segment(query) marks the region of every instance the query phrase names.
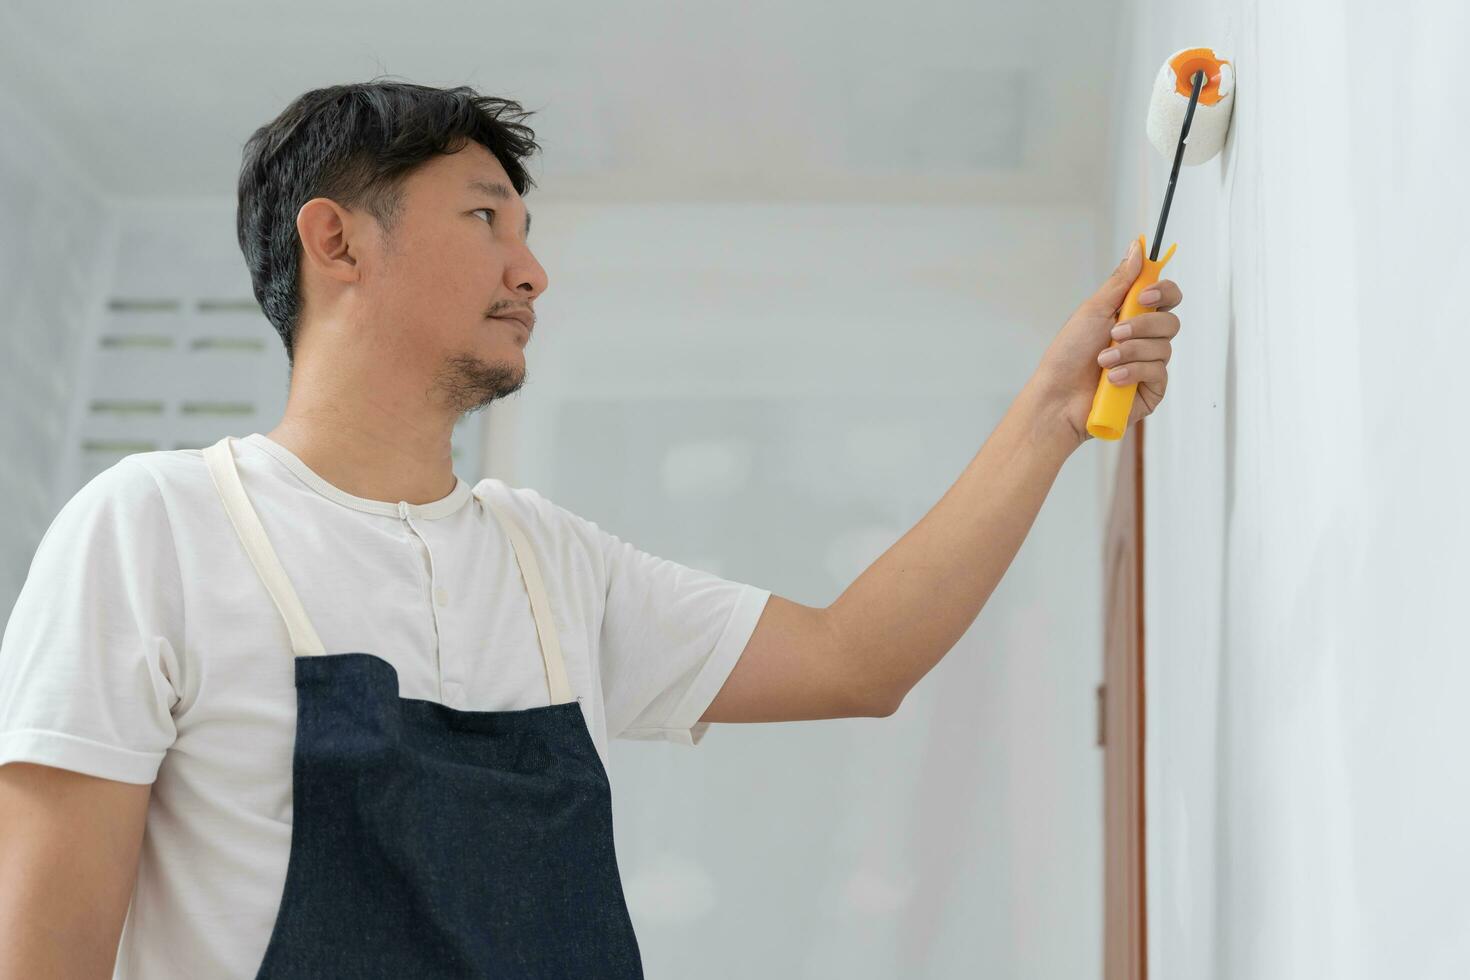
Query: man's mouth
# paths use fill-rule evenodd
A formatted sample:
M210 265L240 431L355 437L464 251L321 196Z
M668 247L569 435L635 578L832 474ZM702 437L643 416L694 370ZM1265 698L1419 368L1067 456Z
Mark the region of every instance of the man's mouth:
M525 329L528 335L532 332L532 328L518 319L507 317L488 316L485 318L502 322Z

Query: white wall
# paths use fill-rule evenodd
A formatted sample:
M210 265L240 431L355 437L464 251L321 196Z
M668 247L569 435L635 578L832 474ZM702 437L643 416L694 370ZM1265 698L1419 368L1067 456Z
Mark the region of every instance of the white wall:
M1464 3L1428 0L1389 5L1333 0L1232 0L1210 5L1138 0L1123 21L1115 161L1114 239L1153 228L1168 169L1144 138L1144 112L1154 72L1173 50L1202 44L1235 61L1240 81L1230 141L1221 159L1182 172L1166 240L1180 243L1167 274L1186 291L1166 404L1148 424L1146 480L1148 879L1150 973L1171 978L1457 978L1470 975L1470 773L1460 748L1470 742L1470 644L1462 611L1470 546L1462 375L1470 357L1464 298L1470 271L1464 162L1470 154L1459 69L1470 18Z
M73 404L72 395L84 338L102 306L102 283L110 261L114 227L102 195L51 136L47 123L0 86L0 260L0 391L4 392L0 421L0 580L0 607L8 617L42 534L61 504L54 496Z
M522 393L491 410L491 466L648 551L824 606L929 509L973 457L1069 312L1100 280L1094 212L1080 208L923 206L723 205L568 206L550 199L534 204L538 254L550 277ZM1093 690L1100 677L1100 455L1090 445L1069 461L1014 564L971 630L889 718L714 727L698 747L614 741L611 756L618 855L650 978L1065 978L1098 975L1101 958L1101 801Z

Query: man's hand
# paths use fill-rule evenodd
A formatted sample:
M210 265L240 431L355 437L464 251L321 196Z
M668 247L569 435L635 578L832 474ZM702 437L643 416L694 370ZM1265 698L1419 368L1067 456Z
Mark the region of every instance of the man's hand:
M1182 302L1182 293L1172 280L1161 280L1140 295L1142 304L1158 308L1156 312L1142 314L1120 325L1129 332L1114 349L1110 345L1115 316L1142 268L1142 256L1134 242L1127 256L1092 297L1083 302L1067 321L1046 352L1032 380L1075 435L1079 445L1093 437L1085 430L1102 369L1126 371L1123 376L1109 378L1119 385L1139 382L1128 421L1130 425L1153 412L1164 397L1172 339L1180 330L1180 320L1170 311Z

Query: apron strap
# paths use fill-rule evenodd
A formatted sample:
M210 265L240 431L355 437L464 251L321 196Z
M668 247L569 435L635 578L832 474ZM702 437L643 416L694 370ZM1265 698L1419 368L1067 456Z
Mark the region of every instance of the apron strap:
M531 602L531 606L546 671L551 703L556 704L573 700L566 674L557 629L550 611L550 605L535 553L520 525L498 505L481 496L482 500L491 511L511 541L514 553Z
M214 483L231 522L242 542L248 555L285 622L289 633L294 654L300 656L324 654L325 650L282 566L243 488L230 444L231 437L227 436L215 444L202 450Z

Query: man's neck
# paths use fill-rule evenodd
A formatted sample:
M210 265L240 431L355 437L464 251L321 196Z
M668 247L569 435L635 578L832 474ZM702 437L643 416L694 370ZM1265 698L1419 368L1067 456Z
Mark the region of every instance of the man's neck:
M343 412L322 413L292 412L289 406L286 415L266 436L290 451L322 479L348 494L372 500L394 503L402 500L414 505L431 503L449 495L457 485L451 455L452 424L416 427L403 419L374 418L370 409L364 415L347 422Z

